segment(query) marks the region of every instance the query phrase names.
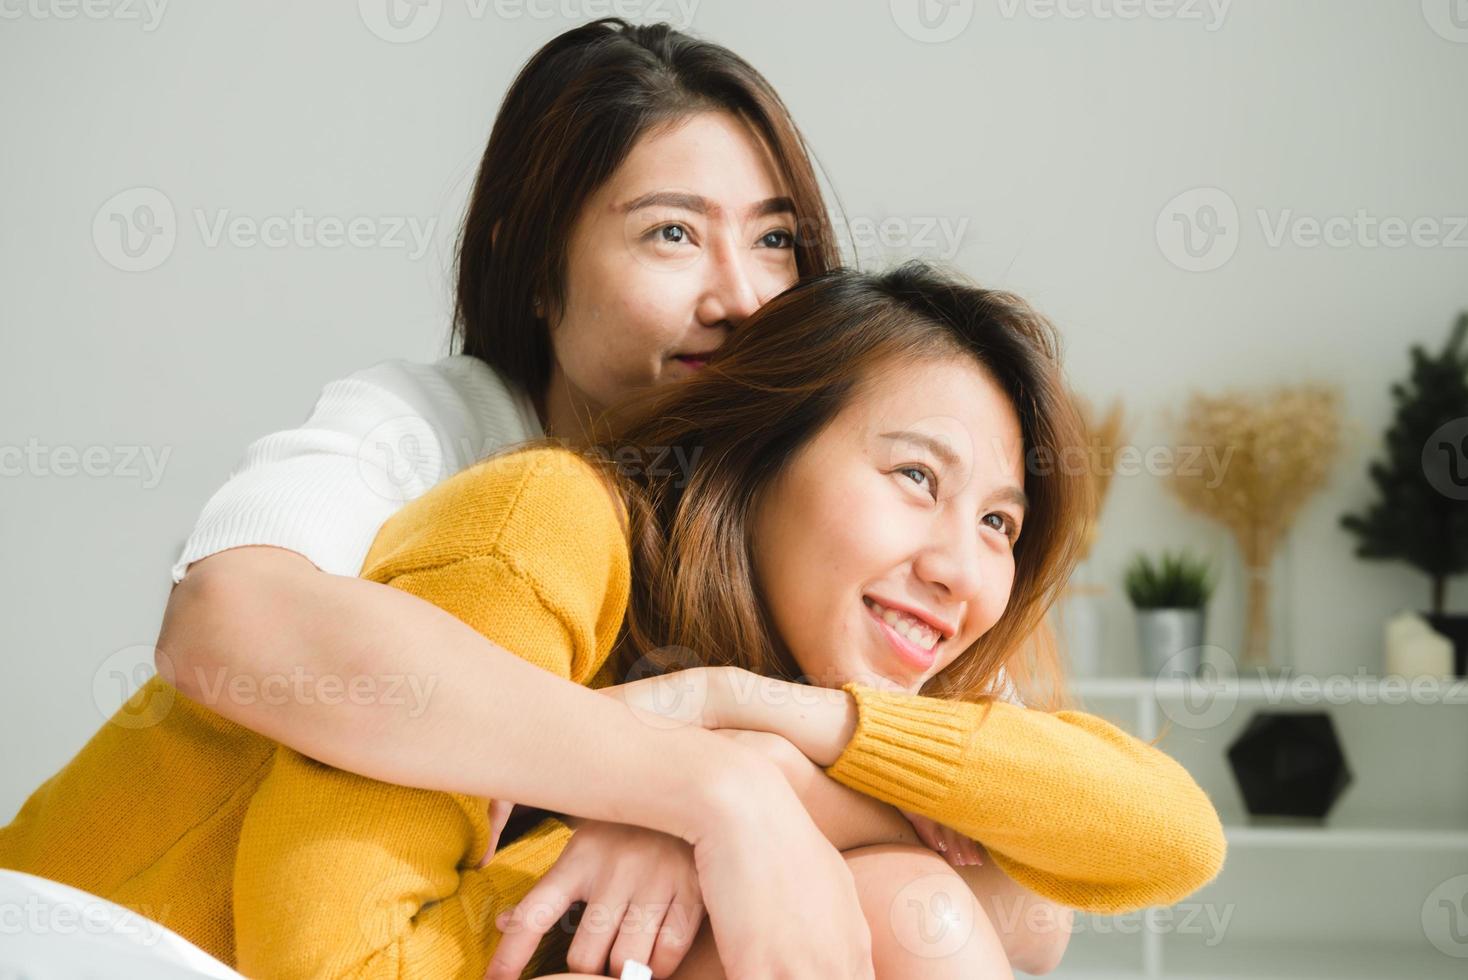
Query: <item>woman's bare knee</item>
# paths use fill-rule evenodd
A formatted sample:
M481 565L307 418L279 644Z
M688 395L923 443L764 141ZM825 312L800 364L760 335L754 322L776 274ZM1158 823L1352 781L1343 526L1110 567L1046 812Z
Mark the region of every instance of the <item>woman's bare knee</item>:
M928 848L908 845L875 845L842 852L854 879L872 937L874 968L877 980L971 980L1012 980L1013 974L1000 939L989 918L957 871Z
M996 930L962 878L951 866L925 847L902 845L876 845L843 851L871 932L876 980L1012 980L1013 974ZM705 919L687 955L669 980L725 980L709 920ZM581 980L584 974L558 974L540 980Z

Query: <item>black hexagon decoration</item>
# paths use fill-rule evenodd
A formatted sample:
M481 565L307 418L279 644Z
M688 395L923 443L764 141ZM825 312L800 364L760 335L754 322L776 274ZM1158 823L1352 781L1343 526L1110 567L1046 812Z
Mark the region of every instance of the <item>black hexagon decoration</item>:
M1250 816L1323 818L1353 780L1329 714L1319 712L1289 713L1258 711L1228 750L1228 759Z

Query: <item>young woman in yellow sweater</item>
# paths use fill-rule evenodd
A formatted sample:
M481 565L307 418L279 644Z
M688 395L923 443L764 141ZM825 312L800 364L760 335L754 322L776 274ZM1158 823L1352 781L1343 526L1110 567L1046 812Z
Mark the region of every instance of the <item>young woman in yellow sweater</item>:
M1019 301L908 268L882 277L836 272L800 284L762 309L704 372L642 404L593 458L545 447L492 458L450 479L394 516L374 543L364 575L427 600L506 648L531 652L481 697L500 696L517 672L584 691L557 731L483 733L506 753L496 798L629 825L629 833L657 835L684 885L658 897L631 888L621 920L540 937L575 895L575 817L549 817L493 852L487 799L394 786L327 767L216 716L155 677L0 833L0 865L53 877L138 909L255 976L482 976L639 958L676 977L746 976L753 954L724 941L718 908L696 935L678 937L676 909L697 905L696 887L711 872L805 890L808 900L783 911L811 952L784 976L1005 976L1010 968L987 915L964 896L970 879L913 842L900 806L981 841L997 869L1029 891L1064 905L1106 914L1178 901L1216 876L1227 848L1210 800L1174 760L1091 714L1021 708L988 696L1001 665L1022 679L1056 665L1019 656L1073 563L1086 478L1064 464L1066 447L1082 445L1047 325ZM671 807L607 806L606 778L632 774L649 796L703 787ZM737 847L710 814L768 830L758 853ZM914 905L944 911L938 933L904 915ZM627 910L664 909L633 926ZM690 782L690 765L725 774Z
M389 515L405 502L488 452L543 434L580 442L591 417L635 388L682 380L758 307L802 276L823 272L837 262L836 238L803 139L775 90L749 64L718 44L656 24L631 25L610 17L551 38L519 71L498 111L466 214L458 255L456 321L460 353L435 365L386 364L329 385L305 425L259 439L206 508L180 557L157 648L158 667L188 697L255 732L350 772L408 786L485 796L518 784L520 764L540 778L569 780L557 765L509 736L487 745L489 731L539 732L567 716L616 738L607 718L571 710L565 690L504 665L514 654L410 592L357 577L370 544ZM803 964L778 938L800 933L798 920L770 911L788 904L791 881L810 889L797 854L768 864L791 873L760 878L720 857L747 848L747 823L685 804L707 792L708 766L687 765L667 791L628 799L621 785L646 785L646 771L596 785L590 811L703 837L712 831L736 839L728 847L706 848L699 879L708 908L719 910L725 944L743 951L738 964L755 977ZM1064 945L1060 930L1036 931L1019 915L1000 932L1011 961L1030 970L1056 959ZM656 851L646 834L637 849L611 839L618 826L582 823L575 857L617 867ZM974 842L911 814L924 842L948 835L948 859L959 866ZM359 680L380 692L376 700L298 687L299 682L346 685ZM975 894L996 902L1018 885L999 873L972 882ZM422 686L400 690L403 675ZM431 709L418 703L432 687Z

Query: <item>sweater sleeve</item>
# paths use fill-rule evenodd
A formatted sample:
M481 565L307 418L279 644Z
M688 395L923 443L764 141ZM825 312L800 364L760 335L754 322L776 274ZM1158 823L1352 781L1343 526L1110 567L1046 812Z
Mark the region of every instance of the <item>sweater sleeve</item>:
M856 733L826 773L850 788L933 819L983 843L998 867L1020 884L1060 904L1099 914L1118 914L1178 902L1212 880L1222 868L1227 846L1221 823L1208 796L1176 760L1099 717L1079 711L1038 712L997 700L984 704L881 691L852 681L842 687L858 701Z
M234 921L238 966L245 974L275 977L481 977L500 936L493 919L519 902L556 861L571 832L561 821L548 818L479 867L490 837L488 799L392 785L334 769L281 747L270 772L253 797L241 830L234 880ZM368 557L366 575L434 602L497 643L575 684L588 684L601 670L614 646L630 585L625 541L613 500L583 462L557 450L537 450L469 468L406 507L383 528ZM562 938L552 932L532 967Z
M540 435L539 422L527 399L482 361L456 355L428 365L389 360L326 385L308 418L299 427L266 435L251 444L225 484L209 499L171 572L174 583L181 580L190 564L220 551L244 545L275 545L301 554L322 570L337 575L357 576L372 540L390 515L434 485L493 451Z
M255 793L242 827L233 885L236 968L245 975L275 978L481 978L500 937L494 918L518 903L557 860L572 831L557 819L548 819L500 851L486 867L476 867L490 833L484 801L373 781L324 765L281 746L271 771Z

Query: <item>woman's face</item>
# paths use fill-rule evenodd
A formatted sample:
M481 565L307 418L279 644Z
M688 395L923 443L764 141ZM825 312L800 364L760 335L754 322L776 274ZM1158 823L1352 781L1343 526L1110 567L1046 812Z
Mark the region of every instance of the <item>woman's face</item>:
M797 453L757 505L752 528L752 561L776 628L809 682L830 688L854 681L913 693L994 625L1006 608L1014 577L1014 538L1024 521L1022 436L1019 421L1008 399L974 359L956 356L882 368L827 427Z
M765 145L736 116L705 111L643 135L611 177L586 202L568 242L565 307L548 315L555 361L547 400L550 429L570 435L579 430L578 420L618 404L635 390L693 374L742 320L797 279L794 249L795 217L787 188Z

